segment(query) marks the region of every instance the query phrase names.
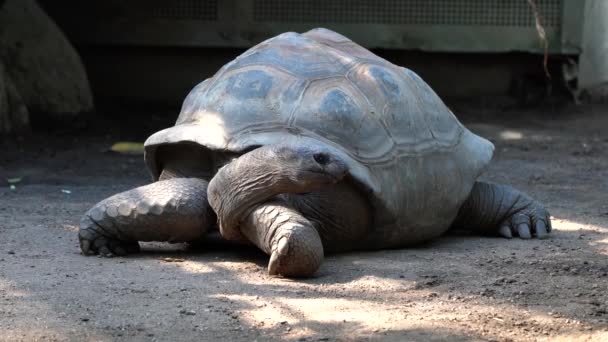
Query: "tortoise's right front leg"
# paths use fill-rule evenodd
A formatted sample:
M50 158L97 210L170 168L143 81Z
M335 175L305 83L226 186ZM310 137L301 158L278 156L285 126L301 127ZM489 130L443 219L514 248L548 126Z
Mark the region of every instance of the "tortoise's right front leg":
M260 204L253 208L240 225L240 231L247 239L270 256L268 271L270 275L281 275L289 277L308 277L315 273L322 263L324 256L322 241L315 226L299 212L281 200L277 199Z
M99 254L105 256L122 255L139 251L138 241L153 241L186 242L200 239L215 221L215 216L209 206L207 199L207 190L208 182L198 178L174 178L160 181L117 194L99 202L81 218L79 236L81 251L86 255Z

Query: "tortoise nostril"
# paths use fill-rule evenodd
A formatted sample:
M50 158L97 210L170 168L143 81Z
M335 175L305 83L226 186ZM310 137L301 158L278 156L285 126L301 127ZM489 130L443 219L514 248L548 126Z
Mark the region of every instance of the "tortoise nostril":
M324 153L315 153L313 156L314 160L321 165L325 165L328 163L330 159L328 155Z

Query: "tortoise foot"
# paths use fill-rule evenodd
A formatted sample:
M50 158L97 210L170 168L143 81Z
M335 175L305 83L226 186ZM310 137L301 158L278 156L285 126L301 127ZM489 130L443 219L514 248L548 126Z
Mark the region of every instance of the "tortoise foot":
M140 247L137 241L123 241L107 237L103 233L103 228L87 215L81 220L79 234L78 236L81 250L83 255L99 255L104 257L123 256L130 254L137 253L140 251Z
M282 227L281 232L273 240L271 251L271 255L268 266L268 271L270 275L279 275L289 277L308 277L313 275L320 266L323 259L323 248L321 240L317 231L313 227L295 224L292 226Z
M324 257L324 248L318 232L312 222L302 216L299 212L280 200L263 203L254 208L240 225L240 231L245 238L269 255L268 271L270 275L278 275L288 277L308 277L313 275L321 265Z
M500 235L506 238L511 238L517 236L523 239L529 239L533 237L540 239L547 238L552 229L550 215L543 205L533 199L528 204L521 209L506 217L500 225L499 232Z
M154 241L183 242L194 241L203 237L214 219L206 199L207 181L195 178L174 178L156 182L114 195L101 201L91 208L82 218L80 224L79 239L82 252L86 255L93 255L98 254L103 256L124 255L139 251L138 241Z
M546 238L552 229L550 215L546 208L539 202L524 193L509 186L477 181L474 186L468 198L462 206L453 224L454 228L464 228L490 235L499 235L506 238L518 237L524 239L530 239L534 237L541 239Z

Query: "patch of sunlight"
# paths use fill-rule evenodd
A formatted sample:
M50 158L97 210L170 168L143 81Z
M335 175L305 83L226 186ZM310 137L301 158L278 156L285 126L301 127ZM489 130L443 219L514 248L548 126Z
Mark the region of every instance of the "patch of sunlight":
M53 328L46 327L33 328L26 325L22 327L10 327L2 331L2 341L72 341L81 340L101 342L108 341L114 341L114 339L112 338L93 333L90 330L85 332L82 327L74 328L61 327ZM81 338L74 338L78 336Z
M556 228L561 231L569 231L588 230L595 231L599 233L608 233L608 228L597 225L583 223L557 217L552 217L552 225Z
M239 319L250 326L259 329L276 329L282 326L290 329L290 333L295 337L309 337L327 330L329 328L334 329L337 336L347 336L351 339L377 335L378 330L385 332L394 331L402 332L418 330L450 332L444 337L473 336L479 334L481 327L485 327L490 331L502 332L507 330L517 339L523 332L529 337L535 335L539 340L543 340L542 329L547 326L560 326L562 331L557 335L547 337L546 341L575 341L579 340L600 341L608 335L604 329L585 332L579 330L587 324L564 317L556 317L512 304L495 302L482 304L478 303L456 303L445 301L433 303L420 299L413 301L372 301L363 299L316 297L312 293L306 298L297 298L281 296L221 295L212 296L240 303ZM520 322L525 322L525 329L519 330ZM483 337L501 337L489 333ZM467 324L472 321L478 322L478 326ZM531 335L528 329L538 332Z
M275 328L282 325L287 325L292 329L291 333L301 337L311 336L319 326L336 326L347 325L352 330L359 330L364 333L371 332L381 326L387 330L396 329L395 323L404 320L406 316L405 311L387 309L383 303L372 303L368 301L340 298L291 298L274 296L268 297L237 295L218 295L215 297L221 297L247 304L248 309L241 310L239 314L241 319L250 325L265 329ZM373 318L369 316L373 311Z
M17 289L16 287L9 282L2 279L0 279L0 292L1 292L7 297L23 298L27 296L29 295L25 292L25 291Z
M593 332L589 333L580 333L564 334L555 336L547 337L544 341L559 342L603 342L608 341L608 332Z
M412 289L416 285L416 281L407 281L403 279L393 279L369 275L365 275L351 282L352 286L361 288L365 288L371 291L380 291L384 292L397 291L404 291Z
M518 131L509 130L505 130L499 133L500 138L504 140L519 140L523 139L524 136L523 133L522 133Z
M594 240L589 241L589 245L602 255L608 255L608 227L604 227L597 225L582 223L559 218L552 218L552 224L554 228L560 231L579 232L588 237ZM595 239L593 239L595 234L600 235ZM590 232L593 235L589 235Z
M179 267L181 270L193 273L209 273L214 272L212 268L206 264L201 262L192 261L184 260L186 261L174 263L176 264L175 265Z
M233 301L248 304L244 307L249 307L249 309L239 310L239 317L242 321L251 326L255 326L263 328L272 328L289 323L290 327L301 323L302 318L297 309L294 313L289 309L284 307L282 301L279 297L263 298L259 296L237 295L213 295L214 298L224 298ZM307 335L313 332L305 328L299 330L298 333Z
M78 232L79 230L79 226L75 225L68 224L64 224L62 229L73 232Z

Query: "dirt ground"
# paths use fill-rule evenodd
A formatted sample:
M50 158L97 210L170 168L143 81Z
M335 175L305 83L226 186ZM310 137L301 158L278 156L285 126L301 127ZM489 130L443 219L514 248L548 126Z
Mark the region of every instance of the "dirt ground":
M57 129L21 140L3 141L0 150L0 341L188 341L193 340L258 341L278 340L297 341L608 341L608 107L586 105L529 109L455 108L460 118L473 131L492 140L497 146L495 158L484 179L512 184L545 203L552 214L554 230L549 240L511 240L463 235L450 235L414 249L351 253L328 256L317 275L313 279L295 280L269 277L266 272L267 257L252 248L214 241L194 250L186 246L155 243L144 244L143 253L123 258L84 257L80 254L76 235L79 217L98 200L149 181L141 156L121 155L106 151L113 142L121 140L143 141L148 134L171 124L172 116L149 114L145 124L137 126L138 118L127 115L114 115L116 121L96 119L85 128ZM21 177L13 191L4 179Z

